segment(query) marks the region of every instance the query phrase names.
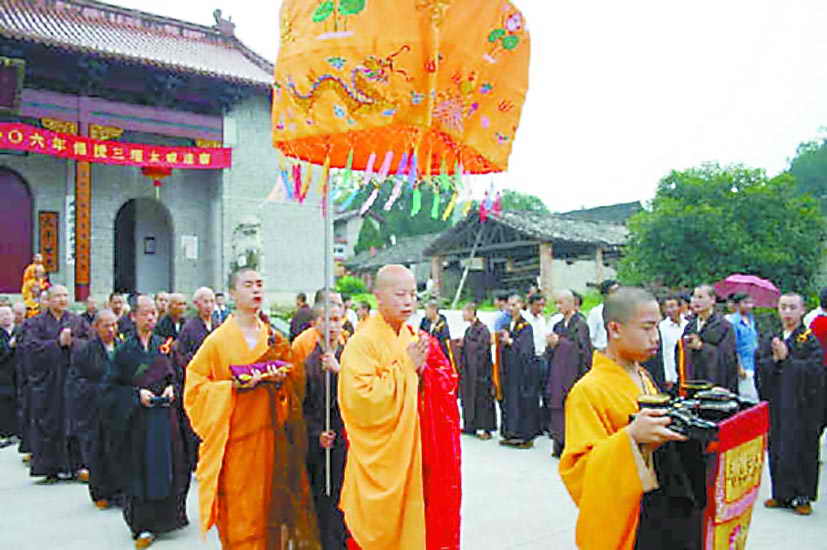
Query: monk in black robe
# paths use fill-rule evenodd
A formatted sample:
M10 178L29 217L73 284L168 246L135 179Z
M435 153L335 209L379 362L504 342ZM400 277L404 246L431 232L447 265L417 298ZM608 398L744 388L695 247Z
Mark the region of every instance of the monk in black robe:
M496 415L494 401L494 388L492 380L493 364L490 331L477 317L476 304L470 303L463 308L463 319L470 324L466 331L462 341L460 361L460 390L464 433L474 435L481 430L482 432L478 437L483 440L491 439L491 432L496 430Z
M31 424L31 443L32 454L30 475L37 477L46 476L42 483L51 483L61 479L71 479L81 467L79 450L75 444L71 444L66 431L67 421L66 380L71 362L71 351L88 339L89 327L81 318L67 311L69 300L67 288L55 284L48 290L48 308L42 313L30 319L25 339L26 352L25 356L29 388Z
M299 293L296 298L296 302L297 310L291 319L289 339L291 343L294 339L311 326L313 317L312 309L307 302L307 296L303 293Z
M17 342L14 327L14 316L10 307L3 305L0 309L0 448L14 444L12 438L18 434L16 404L17 400L16 391L16 348Z
M212 290L206 287L197 289L193 296L193 301L198 315L186 321L177 338L173 348L175 364L185 383L187 367L206 338L219 324L213 314L215 307L215 296ZM181 408L182 421L186 435L185 443L191 470L195 471L197 465L200 440L192 429L188 418Z
M550 414L549 432L553 441L553 455L559 457L563 450L565 439L565 424L564 405L569 392L574 385L591 367L593 351L589 329L586 319L577 309L574 294L569 290L564 290L557 293L556 302L558 312L564 316L553 328L547 339L547 360L549 364L549 373L546 391Z
M169 294L169 302L167 308L167 314L160 318L154 331L155 335L161 338L165 341L176 341L186 321L184 315L187 305L185 296L179 293Z
M130 315L126 310L126 299L121 293L111 293L108 302L108 307L115 315L117 319L117 338L121 341L125 340L128 335L134 331L134 322L131 320Z
M539 432L539 398L537 390L540 373L534 350L533 332L530 324L522 317L523 299L518 295L512 295L509 299L509 307L511 311L511 321L507 330L502 331L500 338L500 365L503 390L503 439L499 444L521 448L533 448L533 440Z
M109 310L101 310L96 315L92 326L94 334L91 339L74 351L67 381L67 387L69 419L69 435L78 441L83 464L88 470L90 496L98 508L104 509L117 500L119 492L117 481L118 464L113 461L114 453L111 436L103 425L99 410L104 378L111 369L117 341L117 319L114 313Z
M133 314L137 331L116 349L112 369L105 378L101 413L111 434L123 475L121 482L125 494L124 517L139 548L148 547L159 534L187 526L186 499L190 478L190 472L185 454L183 432L178 409L173 402L182 395L181 379L177 376L169 354L164 352L164 341L153 333L157 315L154 301L148 296L139 296Z
M338 507L343 481L347 452L347 444L338 401L338 382L339 362L343 348L342 327L344 320L341 308L334 306L329 311L330 352L324 352L322 338L305 361L306 387L303 409L308 436L307 470L317 516L321 542L323 550L345 550L348 536L343 514ZM330 431L326 430L326 374L329 370L330 376ZM327 496L326 461L326 451L329 447L331 454L331 493ZM314 308L315 326L324 333L325 329L323 308Z
M773 497L764 502L767 508L791 508L800 515L809 515L813 512L811 504L818 497L819 457L819 445L825 397L825 376L820 345L811 330L801 324L804 311L803 299L798 294L785 294L779 300L778 309L783 328L781 332L763 340L756 355L757 383L760 398L770 403L769 463Z
M694 315L685 328L683 339L676 348L676 365L684 364L684 371L678 373L681 385L688 380L704 380L737 394L739 381L735 331L729 322L720 314L715 311L715 290L709 285L701 285L694 290L691 301L691 307Z
M26 329L30 321L24 316L23 320L15 325L15 368L16 412L18 435L19 439L18 452L23 454L23 462L29 462L31 457L31 434L30 402L27 363L27 352L25 344ZM16 321L19 318L15 314Z
M420 323L420 329L437 339L445 357L448 359L455 371L457 370L451 345L451 337L446 317L439 313L438 304L436 301L431 301L426 304L425 314Z

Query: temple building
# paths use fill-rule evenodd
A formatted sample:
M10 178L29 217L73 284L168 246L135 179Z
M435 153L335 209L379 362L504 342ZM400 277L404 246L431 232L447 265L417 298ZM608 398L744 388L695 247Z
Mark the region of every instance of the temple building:
M323 225L317 194L300 204L278 199L280 157L271 144L272 63L244 46L234 35L234 25L217 11L213 28L89 0L0 0L0 257L0 293L19 293L23 271L36 251L44 254L51 282L65 284L79 301L90 294L102 298L114 290L150 293L165 290L189 293L203 285L225 290L227 276L235 267L254 266L265 275L270 299L284 302L300 291L310 292L322 285Z

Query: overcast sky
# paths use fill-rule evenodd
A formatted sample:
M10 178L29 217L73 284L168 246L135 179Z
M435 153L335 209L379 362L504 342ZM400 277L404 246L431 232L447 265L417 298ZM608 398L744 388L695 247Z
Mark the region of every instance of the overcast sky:
M827 125L827 5L824 0L628 0L624 3L611 0L514 0L526 15L532 38L531 83L508 172L496 180L504 186L539 195L555 211L652 198L658 180L673 169L684 169L709 161L744 164L765 169L771 176L785 169L799 142L825 135L819 129ZM213 24L212 10L219 7L237 23L237 35L249 46L272 60L277 53L279 0L109 0L117 4L200 23Z

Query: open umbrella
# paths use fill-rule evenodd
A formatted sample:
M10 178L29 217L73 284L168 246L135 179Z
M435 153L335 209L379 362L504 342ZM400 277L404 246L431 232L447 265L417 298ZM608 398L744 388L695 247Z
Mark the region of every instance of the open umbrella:
M714 284L715 291L720 297L725 298L736 293L746 293L752 298L757 306L762 307L776 307L779 298L781 294L780 290L770 281L753 275L734 274Z
M438 215L440 192L451 192L452 198L445 207L444 219L456 208L462 185L462 175L501 172L506 170L528 85L530 41L523 14L507 0L399 0L382 2L363 0L283 0L280 18L281 42L276 66L273 99L273 143L294 165L279 172L289 195L302 199L313 184L320 188L325 226L325 286L330 285L330 173L339 168L342 187L350 187L354 171L364 172L361 181L374 188L362 211L374 205L380 185L388 183L394 187L384 209L389 210L402 193L412 192L413 212L418 212L423 192L434 192L433 216Z

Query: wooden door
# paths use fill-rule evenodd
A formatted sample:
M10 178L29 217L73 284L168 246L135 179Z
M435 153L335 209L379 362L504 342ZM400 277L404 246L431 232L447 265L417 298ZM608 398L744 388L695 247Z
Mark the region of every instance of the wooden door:
M21 289L23 272L31 260L33 253L33 201L27 184L15 173L0 167L0 293L19 293Z

